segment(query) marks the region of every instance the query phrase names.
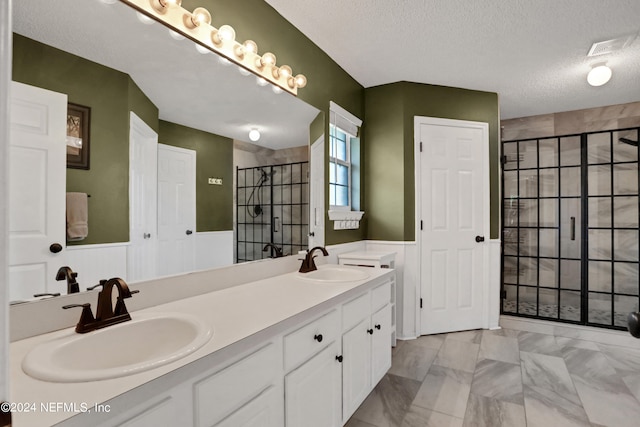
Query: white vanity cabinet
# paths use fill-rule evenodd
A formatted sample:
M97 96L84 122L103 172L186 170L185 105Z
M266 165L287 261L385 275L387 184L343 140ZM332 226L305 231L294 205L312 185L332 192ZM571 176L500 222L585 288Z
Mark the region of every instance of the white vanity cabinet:
M340 313L339 309L333 309L326 314L289 334L284 337L285 373L285 412L286 426L293 426L326 427L339 425L341 420L341 365L339 361L340 351Z
M79 414L62 422L65 427L95 426L106 427L122 426L135 427L163 426L226 427L334 427L344 425L391 366L392 296L393 271L378 270L369 281L341 291L331 290L324 299L312 299L314 294L324 292L307 283L295 282L286 291L299 292L298 299L308 299L305 308L277 322L261 325L242 338L204 356L104 402L111 409L110 413ZM264 308L263 300L275 299L266 289L261 301L255 301L257 317ZM274 313L283 308L274 304ZM265 288L254 288L250 290L255 293ZM319 284L326 287L335 285Z
M342 387L343 391L343 424L347 421L391 366L391 353L390 338L392 334L390 296L391 284L387 282L356 298L342 305L343 317L343 333L342 337L343 363Z

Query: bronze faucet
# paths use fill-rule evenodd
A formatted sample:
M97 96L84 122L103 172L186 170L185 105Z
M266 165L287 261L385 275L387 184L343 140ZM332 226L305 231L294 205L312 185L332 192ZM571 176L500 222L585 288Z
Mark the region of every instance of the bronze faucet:
M275 252L275 258L279 258L284 256L282 249L278 247L274 244L270 242L266 244L263 249L263 252L265 252L269 249L267 248L272 248Z
M56 275L56 280L58 281L67 280L67 294L78 293L79 291L79 285L76 281L76 276L77 278L78 273L72 271L69 266L62 266L58 271Z
M94 317L89 303L68 305L61 307L64 309L79 307L83 308L81 316L76 328L76 332L80 333L84 333L126 321L131 320L123 299L129 298L139 290L131 291L125 281L120 278L113 278L107 281L101 281L102 289L98 295L98 301L95 318ZM114 285L118 291L117 301L114 309L112 299L112 293Z
M304 258L301 266L299 270L300 273L306 273L317 270L314 259L316 257L312 254L317 250L322 250L324 257L329 255L327 251L324 247L319 247L319 246L307 251L306 257Z

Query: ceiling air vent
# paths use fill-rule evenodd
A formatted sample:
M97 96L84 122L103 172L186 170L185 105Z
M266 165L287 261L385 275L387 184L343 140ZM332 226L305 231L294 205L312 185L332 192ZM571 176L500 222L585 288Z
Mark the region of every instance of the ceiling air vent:
M613 39L594 43L590 49L587 56L589 57L612 53L612 52L620 50L629 45L635 38L637 34L633 34Z

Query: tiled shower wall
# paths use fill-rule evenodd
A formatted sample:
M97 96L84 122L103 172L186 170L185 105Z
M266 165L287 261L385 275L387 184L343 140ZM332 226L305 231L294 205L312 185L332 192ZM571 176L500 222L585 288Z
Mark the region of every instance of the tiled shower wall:
M640 126L640 102L505 120L501 122L501 140L507 141L531 138L540 138L626 128ZM556 279L553 261L541 260L539 283L553 286L552 282L559 280L569 288L573 282L579 289L580 275L579 268L571 269L568 260L562 271L562 277ZM614 194L638 195L637 167L630 164L628 170L622 166L616 169ZM636 198L630 197L629 210L622 206L625 198L617 198L615 213L615 224L636 227L638 214ZM608 134L596 134L589 137L588 163L598 163L608 155ZM555 251L555 237L542 234L538 243L537 236L520 236L520 245L533 251L539 246L541 255L550 255L544 251ZM607 219L600 211L611 211L611 206L597 206L604 202L599 199L589 199L589 226L610 226L611 218ZM580 164L580 137L563 138L563 164ZM564 195L580 195L580 177L575 168L563 169L562 184ZM589 170L589 194L599 194L596 187L600 184L607 188L609 174L600 166L591 166ZM624 233L618 233L615 250L618 255L629 252L630 259L637 259L637 242L626 242ZM616 282L637 284L637 267L620 264L623 268L619 272L616 266ZM637 151L635 147L619 144L614 147L615 161L635 161ZM579 233L576 240L561 239L561 253L579 256L580 238ZM611 270L599 271L596 263L589 263L590 282L607 284L603 277L611 277ZM553 176L546 177L541 169L540 182L540 195L544 195L557 186ZM553 148L544 144L557 144L556 140L542 140L540 144L539 160L541 165L547 164L546 155L553 153ZM589 258L599 258L598 230L589 232L590 241ZM546 209L542 199L540 205L540 225L554 221L555 211ZM526 163L527 158L535 159L536 143L532 141L530 153L526 144L521 144L520 161ZM520 302L536 301L536 289L520 289ZM520 182L520 194L529 194L528 185L537 186L536 175ZM563 305L579 306L579 295L566 292ZM563 205L563 212L579 211L579 200L564 199L563 203L577 206ZM539 304L553 304L554 297L551 292L548 299L541 290ZM503 222L509 223L509 215L516 210L505 206ZM505 282L509 281L508 276L516 266L509 266L505 258ZM510 194L509 186L518 184L505 179L504 194ZM522 211L526 212L526 201L519 201L522 221ZM599 309L597 300L590 300L590 309ZM526 276L526 266L520 265L521 275ZM505 235L505 251L507 251L509 236ZM615 133L615 140L626 135ZM576 228L580 230L579 215L575 215L578 221ZM623 311L635 309L635 303ZM521 282L527 283L527 277L520 277ZM628 184L634 188L617 188ZM599 145L603 146L603 152L599 153ZM624 281L622 276L629 276L629 280ZM634 130L632 139L638 139ZM630 293L638 291L630 290L621 290ZM600 137L605 139L600 145ZM563 224L564 229L569 224Z
M573 134L603 130L609 130L640 126L640 100L639 102L565 112L561 112L506 120L501 120L501 139L505 141L518 139L535 138Z

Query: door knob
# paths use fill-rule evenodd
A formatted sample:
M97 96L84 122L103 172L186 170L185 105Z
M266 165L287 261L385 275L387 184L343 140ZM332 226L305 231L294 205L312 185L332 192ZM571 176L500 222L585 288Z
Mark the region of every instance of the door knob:
M62 251L63 248L61 244L57 243L52 243L49 248L50 252L54 253L58 253Z
M315 233L314 232L310 232L309 234L308 232L309 237L314 237L315 235Z
M485 240L484 236L476 236L475 239L476 242L479 243L484 242Z
M149 233L144 233L143 236L144 239L149 239L151 236L151 234Z
M194 233L193 232L192 230L186 230L186 235L190 235Z

